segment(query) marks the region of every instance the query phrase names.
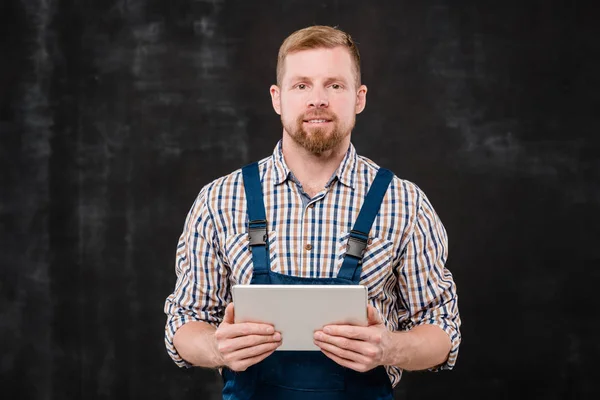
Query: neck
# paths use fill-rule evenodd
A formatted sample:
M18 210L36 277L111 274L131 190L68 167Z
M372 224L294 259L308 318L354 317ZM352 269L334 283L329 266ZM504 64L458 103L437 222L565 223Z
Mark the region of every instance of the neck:
M284 131L282 143L282 149L284 158L287 165L302 185L305 192L312 197L324 189L325 186L333 174L338 168L347 152L350 142L350 134L335 148L319 154L314 154L309 152L297 143Z

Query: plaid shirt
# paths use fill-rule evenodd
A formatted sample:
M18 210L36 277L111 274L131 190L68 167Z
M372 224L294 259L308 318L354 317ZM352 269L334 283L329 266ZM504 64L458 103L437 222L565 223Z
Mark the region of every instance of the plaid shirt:
M408 330L417 325L432 324L439 326L450 336L452 347L447 362L433 370L451 369L455 363L461 338L456 289L451 273L445 266L448 248L446 231L424 193L413 183L394 177L387 191L370 233L363 259L361 284L368 287L370 303L378 309L388 329L393 331ZM337 172L322 191L309 201L303 200L303 190L285 163L280 141L273 154L259 162L268 227L268 245L271 269L282 274L314 278L335 278L343 261L349 235L370 185L374 179L379 167L369 159L358 155L351 144ZM253 269L250 249L248 244L246 202L241 169L208 184L202 189L187 216L176 254L176 288L166 300L164 309L167 316L165 341L168 353L178 366L190 366L177 353L172 340L177 329L189 321L203 321L217 327L222 320L226 305L232 301L231 285L250 283ZM402 370L393 366L386 366L393 387L400 381Z

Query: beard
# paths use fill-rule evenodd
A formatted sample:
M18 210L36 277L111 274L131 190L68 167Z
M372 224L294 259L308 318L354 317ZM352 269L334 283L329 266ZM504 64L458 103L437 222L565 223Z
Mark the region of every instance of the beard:
M284 128L295 142L311 153L317 155L337 147L351 132L355 123L355 118L346 126L340 125L337 115L324 112L312 113L301 115L292 123L285 123L283 116L281 118ZM322 119L329 120L330 127L322 127L317 126L305 128L304 121L310 119Z

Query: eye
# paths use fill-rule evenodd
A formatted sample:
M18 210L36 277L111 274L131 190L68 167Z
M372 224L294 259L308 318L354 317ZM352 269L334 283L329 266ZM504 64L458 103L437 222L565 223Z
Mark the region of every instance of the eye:
M343 89L341 88L343 87L339 84L332 84L331 87L335 90Z
M302 90L306 89L306 84L301 84L303 83L296 85L296 88Z

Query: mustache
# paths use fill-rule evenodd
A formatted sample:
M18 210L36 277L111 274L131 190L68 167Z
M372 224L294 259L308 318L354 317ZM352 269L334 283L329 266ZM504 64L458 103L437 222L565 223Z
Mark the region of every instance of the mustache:
M338 118L334 114L327 112L321 111L317 111L319 112L310 112L303 115L302 115L300 119L304 120L317 119L323 119L335 121Z

